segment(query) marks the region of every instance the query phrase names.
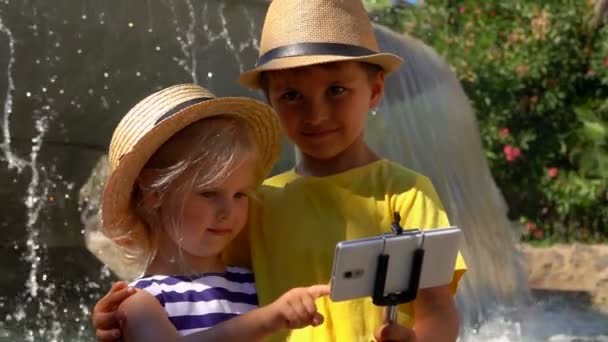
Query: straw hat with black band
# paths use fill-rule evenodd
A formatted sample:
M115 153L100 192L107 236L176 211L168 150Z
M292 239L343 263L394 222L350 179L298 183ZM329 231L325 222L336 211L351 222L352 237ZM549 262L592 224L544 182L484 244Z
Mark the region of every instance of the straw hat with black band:
M361 0L273 0L269 6L262 30L258 62L255 68L240 75L239 83L247 88L260 89L260 72L287 69L318 64L345 61L359 61L378 65L388 72L396 71L404 60L396 55L388 53L380 53L371 23Z
M184 84L170 87L157 92L145 98L132 108L122 119L115 130L109 147L109 160L111 174L106 183L102 197L102 217L105 234L123 246L133 242L143 230L143 224L134 213L132 199L136 179L148 161L161 146L182 129L200 120L217 116L233 116L244 120L250 128L256 141L262 165L263 176L266 177L277 160L280 152L282 134L278 119L271 107L257 100L241 97L216 97L206 89L194 84ZM128 232L129 239L122 237Z

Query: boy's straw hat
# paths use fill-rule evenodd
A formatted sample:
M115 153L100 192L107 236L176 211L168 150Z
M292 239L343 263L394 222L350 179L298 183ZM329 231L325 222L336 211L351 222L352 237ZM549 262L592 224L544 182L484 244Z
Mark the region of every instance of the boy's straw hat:
M215 116L228 115L243 119L249 126L257 143L262 164L263 177L268 176L279 155L282 136L277 116L270 106L253 99L241 97L225 97L217 98L206 89L194 84L184 84L170 87L157 92L147 97L134 106L122 119L115 130L109 148L109 161L111 174L106 183L102 197L102 216L104 231L109 237L121 236L126 228L136 235L143 230L142 224L134 214L132 199L135 182L142 169L157 150L174 135L189 125L197 121ZM122 245L128 245L130 241L121 241L119 238L116 242Z
M387 72L395 71L403 61L400 57L389 53L380 53L371 24L361 0L273 0L269 6L262 31L259 56L256 68L241 74L240 81L241 85L251 88L260 88L259 76L261 71L279 70L339 61L359 61L379 65Z

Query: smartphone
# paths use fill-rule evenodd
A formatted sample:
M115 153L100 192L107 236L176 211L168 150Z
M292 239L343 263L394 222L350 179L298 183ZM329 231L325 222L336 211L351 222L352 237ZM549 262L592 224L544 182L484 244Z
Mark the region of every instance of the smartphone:
M332 274L330 298L335 302L373 296L378 256L383 253L389 255L389 260L385 288L385 294L396 293L404 291L408 288L412 266L412 257L415 250L421 248L425 250L419 285L419 289L440 286L449 284L452 280L457 254L460 248L460 243L462 232L458 227L449 227L423 230L406 230L401 235L389 234L368 238L339 242L336 246Z

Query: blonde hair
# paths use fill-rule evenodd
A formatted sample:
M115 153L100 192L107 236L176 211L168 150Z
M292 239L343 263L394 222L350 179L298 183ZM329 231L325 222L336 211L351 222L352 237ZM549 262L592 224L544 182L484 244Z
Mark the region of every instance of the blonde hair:
M177 229L181 224L181 218L187 195L193 191L210 187L223 181L240 165L254 157L259 168L254 171L257 186L263 179L257 145L250 128L244 120L233 116L223 115L198 121L183 129L162 145L146 164L141 175L150 170L154 171L149 179L136 185L132 201L135 213L144 224L144 232L133 232L131 227L122 230L126 235L138 237L125 251L126 257L149 263L156 253L158 246L158 230L163 227L163 221L159 210L161 206L169 209L164 215L169 215L172 228ZM151 205L146 199L153 193L156 198L155 204Z

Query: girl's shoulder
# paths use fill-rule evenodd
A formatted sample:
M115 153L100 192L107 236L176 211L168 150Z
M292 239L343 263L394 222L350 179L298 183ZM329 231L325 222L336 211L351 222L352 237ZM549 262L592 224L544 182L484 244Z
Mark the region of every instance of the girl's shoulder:
M129 285L139 289L144 289L154 295L164 292L171 291L184 291L188 289L202 291L211 288L224 288L228 290L236 290L250 292L255 292L255 279L252 271L243 267L227 266L224 272L195 274L191 275L146 275L131 282Z

